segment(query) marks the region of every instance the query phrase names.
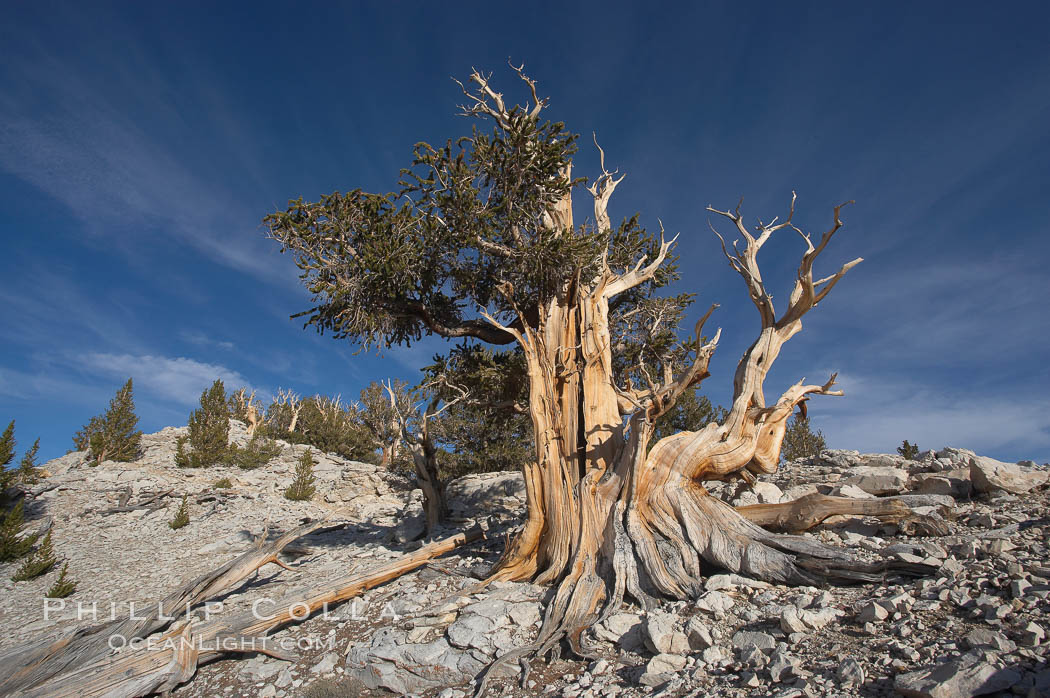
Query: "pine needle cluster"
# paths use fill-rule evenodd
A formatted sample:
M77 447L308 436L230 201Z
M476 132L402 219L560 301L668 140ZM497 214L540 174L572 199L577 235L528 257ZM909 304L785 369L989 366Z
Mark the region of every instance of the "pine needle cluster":
M9 512L3 514L0 523L0 562L9 562L22 558L31 552L38 538L36 534L22 536L21 532L24 525L24 502L20 499Z

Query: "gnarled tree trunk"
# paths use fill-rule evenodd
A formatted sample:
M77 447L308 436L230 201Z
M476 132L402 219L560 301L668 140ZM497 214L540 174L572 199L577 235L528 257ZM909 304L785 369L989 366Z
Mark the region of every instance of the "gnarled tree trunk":
M606 266L594 280L569 283L532 326L523 318L517 329L487 319L515 336L525 353L530 383L530 409L536 437L536 461L524 467L529 519L492 574L492 580L560 581L536 644L508 655L505 659L552 649L564 637L577 654L588 655L581 632L619 607L627 594L645 608L658 598L685 599L699 595L707 569L718 568L773 582L812 584L825 580L870 580L880 578L886 568L861 564L842 551L799 537L769 533L705 491L703 482L775 472L789 415L811 395L833 395L834 375L824 384L797 383L768 405L762 384L784 344L802 329L802 319L860 259L848 263L827 279L813 279L813 263L841 226L840 207L835 208L833 225L816 245L792 223L794 198L786 221L747 230L739 212L708 210L730 219L745 242L743 249L722 247L731 266L742 276L762 320L759 336L738 361L732 406L725 421L664 438L649 448L653 420L669 410L679 395L703 381L720 336L702 344L699 333L714 307L697 324L693 364L679 376L666 375L643 390L618 388L613 378L608 305L613 298L652 278L675 241L663 242L656 258L618 274ZM778 318L758 267L757 253L773 233L786 227L799 233L806 246L788 306ZM598 225L608 227L607 202L618 181L607 172L592 189ZM566 198L552 215L562 229L571 230L571 202ZM822 514L851 512L851 508L822 500ZM901 514L899 503L864 513Z

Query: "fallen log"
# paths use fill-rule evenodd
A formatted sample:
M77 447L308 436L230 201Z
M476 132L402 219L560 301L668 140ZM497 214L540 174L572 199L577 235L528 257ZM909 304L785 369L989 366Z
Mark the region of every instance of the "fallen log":
M199 666L232 652L259 652L286 659L291 658L267 644L266 635L279 627L304 620L327 604L333 604L348 600L367 590L403 575L460 546L484 538L481 527L476 528L424 546L413 552L364 572L352 574L314 589L292 595L278 602L272 615L261 617L253 611L171 628L153 646L127 647L110 656L94 656L76 664L66 663L69 670L43 681L23 683L25 696L70 697L105 696L109 698L135 698L159 692L168 692L192 678Z
M904 499L897 497L858 499L813 493L789 502L747 505L736 507L736 512L753 523L768 529L795 533L808 530L833 516L868 516L880 518L884 521L914 521L918 518Z
M128 641L146 637L167 627L176 615L230 590L258 569L270 563L286 567L277 557L284 548L295 540L324 526L326 521L322 519L301 526L264 545L261 539L256 547L219 567L184 584L162 600L136 609L136 614L124 618L93 626L79 628L56 639L47 639L16 650L0 657L0 695L26 690L43 685L58 674L96 661L111 654L110 638L118 635Z

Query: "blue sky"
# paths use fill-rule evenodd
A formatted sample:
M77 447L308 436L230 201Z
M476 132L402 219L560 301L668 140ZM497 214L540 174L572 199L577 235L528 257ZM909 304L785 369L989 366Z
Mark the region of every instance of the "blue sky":
M847 397L814 399L810 415L834 447L890 451L906 438L924 447L964 446L1007 460L1050 460L1050 381L1046 364L1050 187L1050 12L1040 3L682 3L518 4L513 12L494 3L175 3L8 3L0 29L0 236L0 421L16 418L22 448L39 435L45 459L65 453L75 430L101 410L126 377L132 375L143 429L184 423L201 390L216 377L268 393L280 387L354 397L368 381L394 376L410 379L444 343L433 340L382 355L354 355L352 346L303 330L289 315L308 306L293 265L264 235L260 220L291 198L352 189L390 190L417 140L442 141L470 128L455 112L461 96L450 77L465 78L472 66L495 71L504 94L517 94L507 57L523 63L552 102L548 114L587 136L576 164L580 175L597 173L589 133L596 132L611 165L628 174L610 206L614 219L639 211L645 224L681 233L682 289L700 293L698 306L718 301L723 339L704 389L717 402L728 401L733 365L756 331L757 315L707 227L706 204L731 208L742 194L747 215L766 218L783 213L793 188L799 195L798 221L819 233L834 204L853 198L844 229L822 261L828 273L845 260L865 256L786 347L766 386L771 395L803 376L821 382L836 369ZM800 248L786 235L763 249L763 265L776 297L786 298Z

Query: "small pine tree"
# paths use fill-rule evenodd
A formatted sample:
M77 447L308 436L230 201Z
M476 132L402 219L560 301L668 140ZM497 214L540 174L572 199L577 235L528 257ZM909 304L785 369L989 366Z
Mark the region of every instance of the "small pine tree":
M213 487L217 489L226 489L232 487L232 481L228 478L222 478L213 483Z
M299 501L309 500L314 494L316 490L314 483L316 479L313 473L314 461L311 450L307 449L300 458L296 466L294 479L290 486L285 490L284 495L288 500Z
M129 462L138 455L142 432L135 429L139 420L134 411L133 388L132 380L130 377L111 401L108 409L103 416L94 418L74 438L74 445L86 435L91 458L98 464L106 460Z
M172 520L168 524L171 529L176 530L186 526L190 521L188 505L188 495L184 494L180 506Z
M207 467L221 461L228 450L229 430L229 416L224 386L221 380L216 380L211 387L203 392L200 401L201 407L191 414L189 420L189 443L193 450L190 456L191 467Z
M2 498L3 491L14 482L14 473L5 467L14 459L15 448L16 442L14 436L14 427L15 423L13 419L0 436L0 498Z
M231 444L224 459L227 464L235 465L244 470L251 470L264 466L271 460L280 455L282 449L278 443L256 432L244 448L240 448L235 444Z
M75 581L67 578L68 566L68 562L65 562L59 576L53 584L45 594L46 598L64 598L70 596L75 592L77 585Z
M8 562L22 558L30 552L36 542L38 536L34 534L24 537L20 536L24 523L24 502L20 499L10 511L3 515L0 521L0 562Z
M897 448L898 454L908 460L915 460L919 453L919 449L917 445L909 443L909 441L904 440L901 446Z
M49 530L40 545L23 563L15 575L10 578L16 582L29 580L47 573L57 564L51 541L51 533Z
M24 485L32 485L38 482L40 475L39 469L36 466L35 460L39 449L39 437L30 449L26 451L21 460L17 475L18 481Z
M782 446L781 456L782 460L789 461L805 457L810 457L818 455L826 448L826 442L821 431L812 432L808 418L797 413L788 423Z
M183 468L193 467L193 464L187 452L185 447L188 440L188 436L181 436L176 439L175 465L178 467Z

